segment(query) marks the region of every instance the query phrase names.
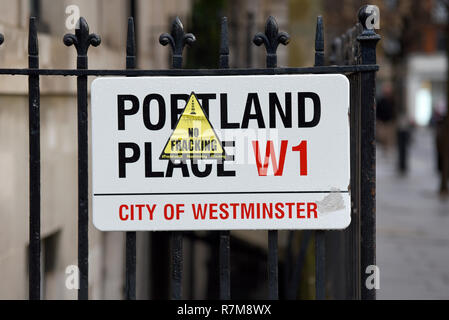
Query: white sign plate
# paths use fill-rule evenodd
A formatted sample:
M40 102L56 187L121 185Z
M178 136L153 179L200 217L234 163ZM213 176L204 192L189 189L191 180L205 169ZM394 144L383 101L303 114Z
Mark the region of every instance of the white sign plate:
M350 223L350 210L349 103L349 81L344 75L271 75L263 76L140 77L132 78L99 78L92 83L92 168L93 224L102 231L178 230L240 230L345 229Z

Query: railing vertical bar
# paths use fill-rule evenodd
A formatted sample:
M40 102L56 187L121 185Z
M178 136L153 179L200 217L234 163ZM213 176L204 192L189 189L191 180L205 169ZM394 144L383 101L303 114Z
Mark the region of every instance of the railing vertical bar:
M365 272L369 266L376 265L376 153L375 132L376 116L375 93L376 84L375 81L375 72L366 72L361 75L361 186L360 190L361 198L361 273L366 276ZM356 39L360 42L361 58L363 64L376 64L376 46L380 38L373 29L367 27L367 20L370 18L365 5L359 12L359 20L363 27L363 33ZM366 285L362 285L361 296L362 300L376 300L376 290L368 288Z
M189 262L189 269L188 267L189 273L189 289L188 296L190 300L194 300L196 295L195 290L195 282L196 284L195 277L196 272L195 263L196 253L196 249L195 244L196 246L196 240L192 237L189 241L188 243L189 247L188 252L190 253Z
M78 257L79 281L78 300L88 300L88 252L89 248L88 241L89 204L88 161L88 104L87 99L88 95L87 82L87 75L77 76L77 99L78 105L77 109L78 125ZM81 17L74 34L68 34L64 36L64 42L67 46L74 45L77 51L77 69L88 69L88 59L87 52L90 45L97 46L102 42L97 34L89 34L89 28L85 19Z
M357 224L356 243L357 257L356 264L357 262L356 273L356 299L361 299L361 245L360 247L361 239L361 196L360 192L361 184L361 120L361 73L357 73L357 86L355 90L357 90L357 99L356 103L358 104L356 118L358 123L356 129L357 127L356 136L357 142L356 146L357 154L357 159L356 157L357 164L355 172L356 177L357 191L355 200L357 213L356 211ZM360 49L360 45L358 45L357 50L357 64L361 64ZM357 26L358 30L358 35L361 34L363 29L359 22Z
M183 50L186 45L191 45L196 40L193 34L184 32L184 28L178 16L173 20L171 32L170 34L166 33L162 34L159 39L160 44L165 46L169 44L172 51L172 69L181 69L183 62ZM174 300L180 300L182 296L182 280L183 276L182 272L183 268L183 232L171 232L171 261L172 265L171 280L171 298Z
M171 264L172 262L171 287L171 296L173 300L180 300L182 296L182 281L183 259L183 232L171 232L171 253L172 257Z
M231 300L231 293L230 264L230 231L220 231L219 257L220 291L219 296L221 300ZM221 39L219 61L219 69L229 69L229 48L228 29L227 18L223 16L221 23Z
M304 268L306 258L307 249L313 235L314 231L305 230L303 232L298 255L297 255L294 267L291 273L291 277L288 286L287 299L292 300L296 299L300 283L301 274Z
M29 176L30 182L29 186L30 190L29 203L30 207L29 228L29 300L40 300L40 295L41 268L40 263L41 248L40 245L40 217L41 213L40 206L40 114L40 94L39 75L30 75L28 80L29 84ZM32 16L29 21L29 41L28 45L29 63L29 68L39 68L38 35L37 37L36 18Z
M348 285L348 298L357 300L360 299L360 208L360 119L360 73L355 73L350 76L351 95L350 106L350 120L351 126L350 131L351 139L350 138L351 157L351 224L348 230L350 234L349 241L349 265L347 269ZM359 46L356 40L359 33L360 24L357 24L353 30L351 43L352 49L352 65L360 64L359 51Z
M279 290L278 267L278 230L269 230L268 233L268 281L269 281L268 285L269 293L268 298L271 300L277 300L279 297ZM277 56L276 51L273 52L268 52L266 64L267 68L277 68Z
M316 28L315 43L315 61L314 66L318 67L319 66L324 66L325 64L324 40L324 26L323 17L318 15L317 20Z
M220 262L219 260L220 276L220 300L231 300L230 265L230 231L220 231L220 251L219 256Z
M315 286L316 294L316 300L325 300L325 276L326 278L325 271L325 231L317 230L315 233L315 248L316 280Z
M87 98L87 76L79 76L77 80L78 104L78 215L78 265L80 272L80 279L79 300L88 300L88 219L89 221L88 212L88 121ZM77 69L87 69L87 56L78 57Z
M295 239L296 233L296 231L289 231L288 234L286 252L285 256L284 271L284 277L283 281L284 285L284 295L286 299L291 299L290 296L290 290L292 277L294 272L294 268L292 268L293 264L293 243Z
M272 300L276 300L279 298L278 289L278 230L269 230L268 233L268 282L269 280L268 286L269 292L268 299Z
M255 35L253 41L255 45L259 46L264 45L266 50L266 64L267 68L277 68L277 49L279 44L288 45L290 38L288 34L284 32L279 32L279 27L274 17L270 16L266 22L265 29L265 33L260 32ZM278 230L269 230L268 233L268 298L271 300L275 300L279 299L278 263Z
M325 270L325 231L317 230L315 233L315 257L316 271L315 269L316 277L316 281L315 285L316 293L316 300L325 300L325 283L326 279ZM315 67L324 66L325 62L324 57L324 27L323 20L322 16L318 16L317 21L316 27L315 48Z
M126 273L125 298L128 300L136 300L136 232L126 232ZM135 34L134 21L133 17L129 17L128 22L127 40L126 51L126 69L136 69L136 43Z
M352 165L351 172L352 176L351 181L351 196L352 200L351 223L350 229L352 236L352 240L351 267L348 276L352 277L352 299L360 300L360 157L361 159L360 149L360 73L351 75L351 109L351 121L352 125L351 132L351 161Z
M171 294L173 300L180 300L182 296L182 288L183 254L183 232L172 232L171 235L172 272L171 287ZM172 62L172 68L177 69L181 69L183 61L182 50L180 55L173 51ZM174 26L176 23L174 21Z

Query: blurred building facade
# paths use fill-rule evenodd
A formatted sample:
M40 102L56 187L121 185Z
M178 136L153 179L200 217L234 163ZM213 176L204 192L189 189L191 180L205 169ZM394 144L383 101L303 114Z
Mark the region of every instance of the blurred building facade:
M265 56L264 49L256 47L252 42L253 36L258 32L264 32L266 19L271 15L275 17L281 31L288 31L289 0L283 0L272 1L266 0L246 0L240 1L234 0L230 0L227 5L226 12L229 19L229 30L231 53L231 65L237 68L248 67L248 68L265 67ZM278 53L278 66L286 66L288 62L288 50L280 47Z
M5 42L0 49L0 67L5 68L27 68L28 16L33 15L38 17L40 68L76 68L76 49L64 46L62 39L65 33L74 32L65 28L67 6L76 5L89 24L90 30L102 36L102 45L89 50L89 68L125 68L127 18L132 15L136 17L140 68L168 68L168 50L158 44L159 33L170 31L171 20L178 14L185 22L191 7L190 1L182 0L149 1L141 0L57 0L0 0L0 31L5 37ZM41 178L42 198L41 202L42 260L42 298L47 299L72 299L77 297L77 290L68 290L65 286L67 266L77 265L77 143L76 78L41 77ZM2 179L0 194L0 215L2 223L0 229L0 299L26 299L28 295L28 214L29 210L28 139L28 82L26 77L1 76L0 81L0 175ZM89 269L89 294L92 299L122 298L124 290L124 233L101 233L89 224ZM138 297L146 299L149 295L149 271L151 266L148 262L149 236L144 233L138 235Z
M0 48L0 68L26 68L28 64L28 16L36 16L38 20L40 68L76 68L76 49L64 46L62 39L64 34L75 31L66 29L67 7L75 5L86 19L92 32L99 34L103 40L99 48L89 48L89 68L102 69L119 69L125 67L127 17L135 17L138 55L138 69L165 69L170 67L169 49L158 44L159 34L170 31L173 18L179 16L188 32L194 5L200 0L59 0L0 0L0 31L5 37L5 42ZM77 264L77 142L76 79L72 77L41 77L41 218L42 278L41 287L43 299L76 299L77 291L66 288L66 268ZM0 76L0 175L3 179L0 189L0 217L2 221L0 229L0 299L28 299L28 221L29 217L28 130L28 78L21 76ZM301 41L305 44L294 49L280 47L278 51L278 66L314 64L312 47L317 6L313 0L253 0L223 2L223 10L217 12L216 21L219 27L219 15L227 15L229 23L230 53L230 67L265 67L265 48L257 48L251 43L255 32L263 31L268 15L276 16L281 31L289 32L295 42ZM89 298L94 299L120 299L124 297L125 279L125 234L119 232L101 233L89 223ZM265 298L266 266L259 263L266 257L267 232L233 232L232 268L234 297ZM184 271L186 278L183 288L185 298L216 297L218 280L217 234L198 233L186 237ZM168 238L165 233L142 233L137 235L137 299L168 298L169 277L168 262ZM310 23L290 25L288 19L296 19L298 4L302 6L301 17L306 17ZM281 262L285 254L288 233L280 233ZM310 28L306 32L302 28L306 25Z
M406 116L409 122L420 125L428 125L436 108L442 108L446 104L445 91L445 83L447 66L446 51L446 27L448 19L447 9L444 0L411 0L407 1L391 0L373 0L369 1L349 0L336 1L324 0L325 21L332 25L332 29L327 30L330 39L346 32L347 26L356 21L353 13L354 9L366 4L378 5L380 12L380 28L378 32L382 37L382 41L378 48L378 63L382 65L378 75L380 93L384 83L389 83L393 85L398 114Z
M432 88L441 88L447 61L441 51L445 36L439 19L430 24L422 16L436 12L422 4L434 4L436 0L395 1L323 0L89 0L0 0L0 33L4 34L6 41L0 48L0 68L27 68L28 17L33 14L39 17L40 68L76 68L76 50L62 43L63 34L74 31L66 29L66 7L76 5L89 24L91 32L99 34L103 40L99 48L89 48L89 67L99 69L119 69L125 67L125 53L127 17L135 17L138 54L138 69L165 69L170 67L169 49L160 45L158 40L161 33L170 31L173 18L179 15L187 32L194 32L201 50L217 41L201 43L207 32L219 34L220 16L227 15L229 24L230 64L232 68L265 67L265 47L258 48L251 42L255 33L264 31L266 18L271 14L276 18L280 31L287 31L291 37L290 46L278 48L278 65L294 67L313 66L316 16L324 15L327 54L331 45L329 40L343 33L357 22L357 11L365 2L380 6L383 45L379 46L379 62L382 66L379 76L381 81L396 83L399 90L407 90L407 111L412 117L414 94L424 81L432 81ZM77 265L77 143L76 78L41 77L41 112L42 220L42 298L47 299L75 299L78 291L65 288L66 266ZM0 189L0 282L0 299L26 299L28 294L28 82L25 76L0 76L0 175L3 179ZM124 297L125 277L125 233L100 232L89 224L89 297L93 299L120 299ZM232 232L231 252L232 298L266 298L266 264L267 232L238 232ZM218 233L199 232L185 234L183 298L218 298ZM137 299L169 298L169 243L167 234L142 232L137 234ZM287 285L283 263L291 252L298 253L305 233L279 232L281 292ZM314 292L313 242L309 239L301 283L301 297L311 298L310 292ZM195 9L215 2L214 15L196 17L209 20L214 29L195 32ZM202 56L193 57L188 54L193 49L187 48L186 58L200 61L193 65L186 61L188 67L201 67ZM218 65L218 50L212 64L203 67L214 68ZM406 24L413 19L420 21L419 25L411 27Z
M124 68L127 21L128 16L135 16L138 45L138 69L165 69L170 67L169 49L158 44L159 34L170 31L170 25L175 16L180 16L188 33L195 30L194 9L212 0L66 0L0 0L3 9L0 13L0 31L7 41L0 47L0 68L27 68L28 16L34 15L39 17L40 68L76 68L76 50L65 46L62 41L64 34L74 30L66 30L66 7L76 5L89 24L91 30L102 37L101 47L89 49L89 67L101 69ZM76 78L41 77L41 112L42 220L42 297L46 299L75 299L77 291L65 288L66 266L77 265L77 145ZM292 38L288 47L280 46L278 50L278 65L295 67L312 66L314 62L314 45L316 17L321 13L324 17L327 47L330 39L341 34L357 22L357 9L367 1L381 7L381 27L388 27L380 32L385 36L402 25L386 15L399 1L317 0L216 0L216 11L212 17L200 16L199 19L210 19L218 31L220 15L227 15L229 24L230 64L232 68L265 67L265 48L258 48L251 42L255 33L264 31L266 18L270 15L276 17L280 31L287 31ZM0 299L27 299L28 292L28 82L26 77L0 76L0 175L3 179L0 192L0 215L2 222L0 229ZM89 224L89 297L93 299L120 299L124 297L125 277L125 233L101 233ZM267 232L232 232L232 286L233 298L265 298L266 282L266 260ZM183 297L188 298L218 298L218 233L203 233L186 234L185 244ZM137 299L168 298L169 282L169 246L167 234L142 232L137 235ZM298 252L303 233L279 232L281 292L286 283L283 262L288 258L287 245L289 237L293 237L291 252ZM309 297L308 292L313 292L313 243L310 242L301 280L301 297ZM425 42L417 44L415 53L423 48L439 56L438 27L422 29L432 35L422 37ZM380 63L384 66L379 76L385 81L394 81L394 64L386 52L395 46L394 40L388 48L381 48ZM408 69L413 73L415 67L429 62L427 53L424 62L417 57ZM194 33L198 39L197 46L205 35ZM205 66L212 68L218 66L218 50L215 54L217 65ZM405 15L411 7L402 8ZM440 74L442 70L435 70L432 75Z

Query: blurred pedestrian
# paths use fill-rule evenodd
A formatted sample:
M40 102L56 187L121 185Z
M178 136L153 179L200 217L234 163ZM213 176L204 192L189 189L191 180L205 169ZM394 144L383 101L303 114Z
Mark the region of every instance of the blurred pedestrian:
M436 162L436 169L440 174L442 170L442 144L444 128L444 121L446 113L446 107L444 101L440 101L434 105L433 110L431 123L434 128L435 132L435 140Z
M447 106L445 102L441 102L434 107L433 118L433 122L435 126L436 155L437 161L437 168L439 172L441 177L441 181L440 190L441 195L446 196L449 194L448 184L449 174L449 119L448 115Z
M398 121L397 137L398 159L398 170L401 175L406 175L408 172L408 160L409 148L411 137L411 128L410 123L406 115L402 115Z
M388 152L394 144L395 140L395 121L396 109L395 102L392 89L391 84L388 83L383 86L382 90L382 94L377 103L377 139L380 144L383 148L385 152Z

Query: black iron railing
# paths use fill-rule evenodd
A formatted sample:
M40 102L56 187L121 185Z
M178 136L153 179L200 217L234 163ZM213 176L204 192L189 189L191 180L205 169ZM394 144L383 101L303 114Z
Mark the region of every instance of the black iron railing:
M360 23L333 43L332 66L325 66L323 18L319 17L317 21L315 48L315 66L307 68L278 68L276 52L279 44L287 45L290 40L288 34L279 31L274 17L268 17L265 33L256 33L253 42L258 46L265 45L267 62L265 69L229 69L229 55L227 18L221 20L221 42L218 65L220 69L208 70L182 70L184 46L195 44L195 35L185 33L180 20L176 18L173 23L171 33L160 35L160 44L170 46L172 55L172 70L136 70L136 43L133 18L129 18L126 48L126 70L88 70L88 48L100 45L100 37L90 33L87 23L82 17L75 33L66 35L63 42L68 46L74 45L77 51L77 69L39 69L38 37L35 18L30 18L29 31L29 68L23 69L6 68L0 70L0 75L19 75L28 76L29 82L30 211L29 284L29 299L40 299L40 201L41 197L40 180L40 95L39 80L41 76L77 76L78 126L78 264L80 275L79 299L88 299L88 211L89 205L88 172L88 100L87 81L89 76L202 76L247 75L304 74L344 74L350 79L351 109L350 121L351 129L351 178L352 224L339 238L345 254L337 258L344 262L348 284L346 298L375 299L375 290L369 290L362 285L365 267L375 264L375 99L376 48L379 36L365 25L367 17L365 11L361 10L359 16ZM220 231L219 236L219 264L219 299L231 299L231 237L229 231ZM316 299L333 297L325 291L332 278L326 276L326 267L333 261L327 261L326 243L327 231L315 231L316 275ZM171 299L182 299L183 267L183 232L171 232ZM267 259L268 299L279 299L278 250L278 234L276 230L268 231L268 255ZM125 299L136 299L136 232L126 232L126 282ZM284 297L292 299L296 297L300 272L303 264L305 245L312 237L305 231L301 251L296 259L289 253L285 287ZM294 234L290 232L288 245L291 250Z

